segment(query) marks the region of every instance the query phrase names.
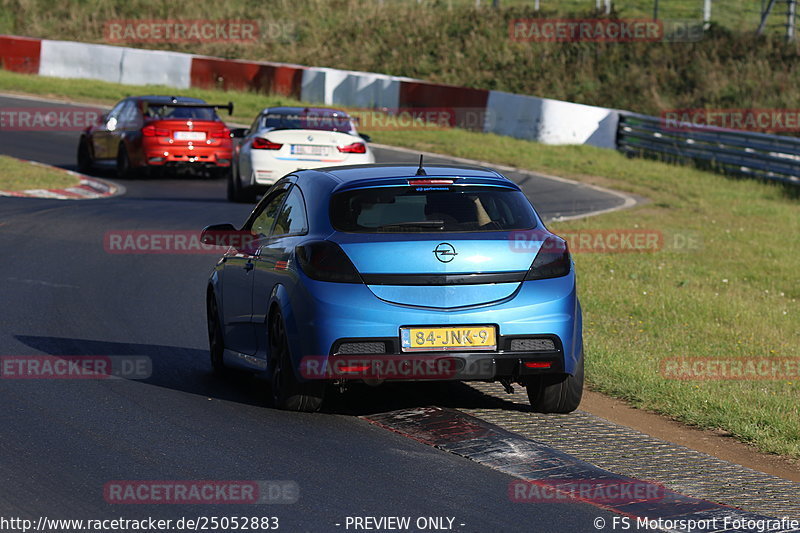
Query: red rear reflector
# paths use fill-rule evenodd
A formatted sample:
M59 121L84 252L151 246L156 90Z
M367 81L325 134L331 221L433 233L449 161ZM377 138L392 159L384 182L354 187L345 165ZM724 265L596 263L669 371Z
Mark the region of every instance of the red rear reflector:
M287 270L288 268L288 261L277 261L275 265L275 270Z
M366 153L366 144L357 142L346 146L337 148L339 152L344 153L355 153L362 154Z
M450 179L408 179L408 185L449 185L453 184L454 180Z
M252 148L255 149L278 150L282 147L282 144L272 142L266 139L261 138L257 137L253 139Z
M336 367L336 370L343 372L364 372L370 369L370 365L353 365L347 366Z
M524 366L528 368L550 368L552 363L550 362L524 362Z

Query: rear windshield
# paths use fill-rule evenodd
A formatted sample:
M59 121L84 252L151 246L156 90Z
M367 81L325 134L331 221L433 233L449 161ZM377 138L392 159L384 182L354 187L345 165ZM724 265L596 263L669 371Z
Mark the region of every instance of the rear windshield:
M355 129L351 119L345 115L317 114L293 114L271 113L263 116L262 121L262 128L285 130L283 129L302 129L319 130L349 133L353 133Z
M536 218L528 199L520 192L510 188L469 186L408 186L349 190L334 195L331 202L331 221L335 229L346 232L367 233L406 233L503 231L533 229L536 225Z
M160 119L190 119L216 121L220 120L213 108L203 108L185 107L156 104L150 103L144 116L151 118Z

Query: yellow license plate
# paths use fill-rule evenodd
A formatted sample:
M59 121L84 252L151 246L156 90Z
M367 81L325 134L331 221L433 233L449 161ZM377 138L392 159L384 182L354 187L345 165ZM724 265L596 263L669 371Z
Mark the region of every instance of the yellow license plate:
M496 326L479 325L479 326L417 327L400 328L402 352L419 351L458 351L481 350L496 350Z

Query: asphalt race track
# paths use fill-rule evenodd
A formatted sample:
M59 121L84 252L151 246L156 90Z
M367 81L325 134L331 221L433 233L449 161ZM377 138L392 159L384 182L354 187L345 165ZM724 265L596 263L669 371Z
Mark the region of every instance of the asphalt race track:
M204 301L205 283L217 254L110 254L104 249L104 233L116 230L197 230L214 222L242 223L252 206L227 203L223 181L188 177L176 179L126 181L127 194L109 199L89 201L0 198L0 355L62 355L145 356L152 360L152 376L143 380L0 380L0 515L55 518L247 516L277 516L283 531L343 531L347 516L410 516L453 517L456 531L591 531L596 516L611 520L612 513L583 503L521 504L509 500L508 485L515 478L376 426L357 416L404 407L427 406L426 387L409 385L352 391L331 403L325 413L308 415L270 409L267 381L242 374L214 377L208 361ZM112 480L287 480L298 484L301 498L294 504L256 505L127 505L106 503L103 486ZM571 215L620 205L621 198L592 189L552 180L510 175L521 182L543 216ZM78 132L0 132L0 153L73 169ZM413 154L377 150L380 162L413 161ZM0 97L0 108L33 105L28 101Z

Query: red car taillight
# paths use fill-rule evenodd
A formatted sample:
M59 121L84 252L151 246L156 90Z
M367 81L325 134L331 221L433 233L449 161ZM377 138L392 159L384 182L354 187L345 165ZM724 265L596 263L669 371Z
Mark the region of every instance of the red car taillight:
M330 241L324 240L307 243L296 247L296 254L300 268L310 278L320 281L347 283L362 283L361 277L353 264L339 245Z
M455 181L452 179L410 179L406 182L411 186L426 185L452 185Z
M568 274L571 268L571 257L568 249L567 242L563 239L554 235L550 235L545 240L535 258L525 278L525 281L532 280L554 278L564 276Z
M157 128L152 125L147 125L142 130L142 134L146 137L170 136L169 130L161 128Z
M279 150L282 146L282 144L272 142L266 139L258 137L253 139L252 148L254 149Z
M229 129L227 128L223 128L225 129L213 131L210 133L210 137L213 138L229 138L231 137L231 133Z
M366 146L364 143L356 142L343 147L338 147L338 151L342 153L353 153L362 154L366 153Z

